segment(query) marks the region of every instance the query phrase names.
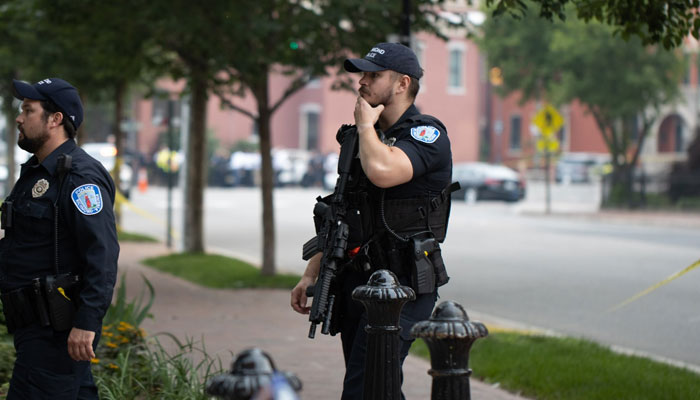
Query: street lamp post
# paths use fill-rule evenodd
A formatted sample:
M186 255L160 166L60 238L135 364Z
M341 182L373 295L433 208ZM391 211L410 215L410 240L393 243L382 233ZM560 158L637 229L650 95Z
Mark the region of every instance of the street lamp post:
M504 125L502 120L501 109L502 105L500 96L497 94L494 100L496 108L496 120L493 125L493 129L495 136L495 162L500 163L502 159L502 136ZM489 71L489 82L491 86L496 88L502 85L503 81L502 72L499 67L492 67Z

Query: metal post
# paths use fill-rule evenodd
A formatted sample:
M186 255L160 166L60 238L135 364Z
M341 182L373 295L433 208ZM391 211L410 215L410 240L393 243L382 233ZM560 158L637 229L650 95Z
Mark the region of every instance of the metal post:
M232 363L231 372L216 376L208 380L205 387L206 393L217 398L232 400L249 400L254 398L263 388L267 388L273 385L275 380L281 377L297 393L301 390L302 386L301 382L294 374L277 370L272 359L268 354L257 348L253 348L241 352Z
M354 289L352 295L353 299L362 303L367 310L368 324L364 329L368 332L364 379L364 400L401 400L400 361L400 341L399 334L401 329L399 323L400 314L404 304L416 297L415 292L409 287L399 285L397 277L391 272L387 270L380 270L373 273L370 277L367 285L360 286Z
M168 150L168 157L167 161L168 165L167 182L168 186L167 195L167 222L166 243L168 248L172 248L172 208L173 176L174 172L172 167L173 161L174 136L173 131L172 121L174 114L172 99L168 99L167 104L167 110Z
M488 329L480 322L470 322L466 312L460 304L450 301L445 301L438 305L428 321L422 321L415 324L411 330L411 336L415 338L422 338L428 346L431 357L431 368L428 372L433 378L431 394L431 400L471 400L469 380L472 371L468 368L469 360L469 352L473 344L477 339L488 335Z

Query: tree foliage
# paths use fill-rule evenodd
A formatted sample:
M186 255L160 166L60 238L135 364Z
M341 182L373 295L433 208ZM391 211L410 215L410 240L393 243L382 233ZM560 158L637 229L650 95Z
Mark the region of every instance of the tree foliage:
M493 17L505 14L518 17L523 17L533 8L540 8L536 12L540 17L552 21L557 19L563 21L571 16L565 9L574 9L576 17L586 22L595 21L607 24L613 28L613 33L620 36L626 40L632 37L638 37L644 45L655 44L661 44L666 48L676 47L682 44L684 39L690 34L700 40L700 15L696 12L700 5L700 0L534 0L528 4L522 0L486 0L487 7L493 6Z
M631 176L650 127L658 115L660 107L677 99L683 63L675 53L658 46L646 47L639 38L624 39L611 35L614 28L595 22L586 23L575 18L549 23L536 16L527 15L517 18L503 16L489 20L484 26L484 35L478 42L487 55L489 65L501 67L504 83L500 88L501 94L522 92L522 101L535 100L546 100L559 105L579 100L594 117L611 155L614 183L620 186L624 197L629 197Z

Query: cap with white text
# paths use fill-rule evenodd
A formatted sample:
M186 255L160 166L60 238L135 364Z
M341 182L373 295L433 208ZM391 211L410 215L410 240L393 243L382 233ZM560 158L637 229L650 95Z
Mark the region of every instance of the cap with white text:
M414 52L408 47L399 43L379 43L370 50L364 58L346 59L344 63L345 70L349 72L371 72L387 70L392 70L419 79L423 76L423 71Z
M14 96L21 100L27 99L44 101L49 100L54 103L69 121L71 121L77 131L83 119L83 107L77 89L66 81L59 78L47 78L32 85L22 81L17 80L13 80Z

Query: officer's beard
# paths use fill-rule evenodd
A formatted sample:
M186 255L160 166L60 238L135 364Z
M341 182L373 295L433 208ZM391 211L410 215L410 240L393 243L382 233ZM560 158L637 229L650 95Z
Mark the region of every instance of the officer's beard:
M364 96L361 97L365 98L372 107L376 107L381 104L382 105L387 106L391 104L393 100L393 92L392 88L388 88L384 93L378 94L375 99L368 99L367 97L369 94L366 88L363 92L364 87L360 89L360 94Z
M49 139L49 134L47 130L43 130L40 135L34 138L28 137L22 130L21 133L22 133L18 139L18 145L21 149L33 154L37 152Z

